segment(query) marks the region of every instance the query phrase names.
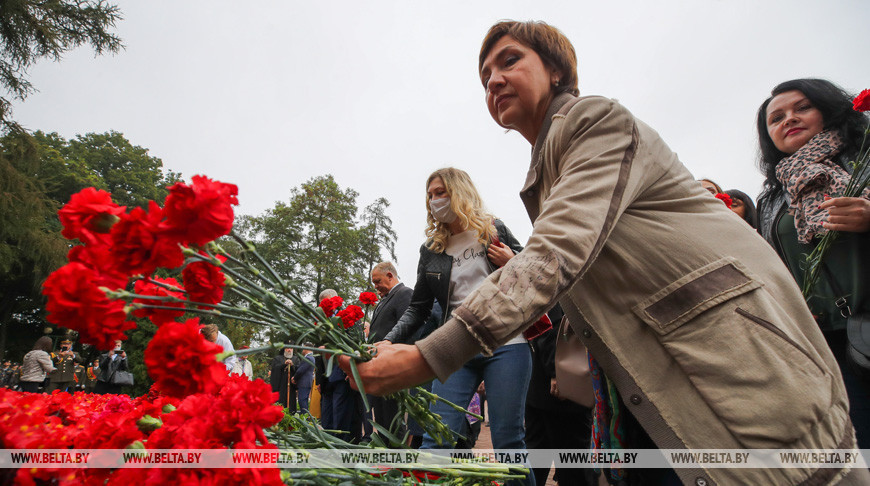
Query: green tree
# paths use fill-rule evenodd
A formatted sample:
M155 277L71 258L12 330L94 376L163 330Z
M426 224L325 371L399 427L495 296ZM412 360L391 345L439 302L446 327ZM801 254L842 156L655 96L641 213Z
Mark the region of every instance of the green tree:
M295 282L301 294L311 296L313 301L323 289L332 288L347 297L367 287L368 278L366 270L371 251L364 251L366 234L363 228L358 227L356 221L358 193L352 189L341 189L330 174L312 179L293 189L288 203L281 202L261 216L252 218L250 237L258 244L259 250L282 276Z
M123 47L120 38L109 31L121 17L119 8L102 0L0 0L0 85L14 99L22 100L36 89L27 79L27 70L39 59L48 58L58 62L64 53L84 44L90 44L97 55L107 52L117 52ZM0 96L0 131L22 131L20 126L11 120L10 100Z
M39 294L41 285L50 272L62 265L69 244L61 237L56 215L59 204L46 197L41 183L32 176L39 168L39 151L32 138L17 131L4 137L0 149L0 358L4 357L10 321L16 321L16 359L21 351L27 350L41 334L41 319L37 319L42 302Z
M386 213L386 209L391 205L385 197L380 197L364 209L361 216L362 252L366 262L368 271L366 275L370 275L374 265L384 260L382 257L384 249L394 264L396 259L395 248L396 234L392 227L392 220Z
M144 206L149 198L161 202L168 193L167 186L179 179L180 175L170 171L164 173L161 159L149 155L147 149L131 144L121 133L87 134L68 141L55 133L47 134L37 131L33 136L20 132L10 132L0 140L0 256L0 357L11 343L15 360L22 350L28 349L44 328L43 313L44 300L40 292L42 283L50 272L63 265L71 243L60 235L61 228L56 212L75 193L89 186L111 191L117 204L129 206ZM7 343L9 335L13 342Z

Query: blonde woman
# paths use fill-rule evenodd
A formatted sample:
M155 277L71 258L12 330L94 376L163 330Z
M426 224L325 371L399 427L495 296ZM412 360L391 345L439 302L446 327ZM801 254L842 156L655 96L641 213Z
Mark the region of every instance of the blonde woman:
M385 339L392 343L403 343L428 320L435 299L444 310L441 323L446 322L454 309L494 271L523 249L506 226L487 212L476 188L466 172L452 167L434 171L426 181L427 241L421 246L416 285L409 307ZM435 381L433 392L457 404L468 404L481 381L485 380L491 406L490 410L493 444L496 448L524 449L524 433L523 429L524 401L531 370L530 349L523 336L517 335L489 357L478 354L442 383ZM465 435L465 414L438 404L437 409L452 431ZM434 441L424 436L424 447L434 447Z

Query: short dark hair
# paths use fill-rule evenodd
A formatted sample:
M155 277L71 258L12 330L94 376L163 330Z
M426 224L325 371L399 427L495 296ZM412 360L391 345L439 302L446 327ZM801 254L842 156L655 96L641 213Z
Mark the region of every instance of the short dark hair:
M48 336L43 336L36 340L34 345L33 350L41 350L46 352L50 352L53 348L53 344L52 339Z
M542 21L527 21L523 22L504 20L497 23L490 28L483 41L479 55L479 61L478 72L480 72L485 59L494 45L505 35L509 35L536 52L545 64L558 70L560 74L559 85L554 88L554 94L567 92L576 96L579 94L577 68L577 59L574 47L564 34L556 28Z
M758 167L765 177L764 193L779 191L781 187L775 172L777 163L788 155L776 148L767 130L767 107L775 96L790 91L799 91L804 94L814 107L821 112L825 129L835 129L839 131L845 145L843 154L851 154L859 150L867 120L866 116L852 108L852 97L841 88L828 80L811 78L786 81L777 85L771 92L771 96L764 101L757 112L757 129L759 144L759 154Z

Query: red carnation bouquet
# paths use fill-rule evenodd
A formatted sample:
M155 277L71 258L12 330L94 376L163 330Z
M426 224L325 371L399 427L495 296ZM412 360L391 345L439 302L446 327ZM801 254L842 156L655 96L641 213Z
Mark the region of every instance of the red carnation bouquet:
M96 447L165 449L178 448L206 448L343 447L304 418L291 419L290 433L275 427L285 417L269 386L259 379L252 382L226 374L223 349L202 337L200 320L188 314L215 315L277 330L297 343L310 341L323 348L307 347L328 357L326 374L330 373L337 355L351 356L351 370L361 385L355 363L372 358L373 346L366 343L357 324L367 316L359 305L344 306L342 297L333 297L313 307L293 292L291 286L259 255L253 245L232 233L233 206L238 204L236 186L194 175L191 183L174 183L162 206L152 201L146 209L116 206L108 193L89 188L75 194L59 213L64 236L82 243L69 251L68 263L50 275L43 286L49 322L77 331L81 341L106 350L137 326L132 317L147 318L158 328L145 350L144 361L155 383L149 396L131 401L126 397L67 395L40 396L0 390L0 440L6 448L42 448ZM206 470L154 469L144 476L132 469L76 470L73 482L119 482L169 484L182 482L211 483L280 483L276 470ZM440 398L418 387L413 395L407 390L391 395L399 405L399 417L411 416L437 441L451 441L455 438L445 424L429 412L428 404ZM40 469L19 472L21 483L58 477L63 470ZM479 468L471 475L485 482L510 476L503 467ZM330 482L358 482L373 478L365 471L345 471L332 477ZM373 446L404 446L403 441L386 428ZM217 240L228 235L242 247L241 259L227 252ZM300 345L277 343L240 352L244 355ZM358 301L367 308L377 302L377 296L365 291ZM442 477L470 479L461 469L440 471ZM361 388L360 394L368 409L366 395Z

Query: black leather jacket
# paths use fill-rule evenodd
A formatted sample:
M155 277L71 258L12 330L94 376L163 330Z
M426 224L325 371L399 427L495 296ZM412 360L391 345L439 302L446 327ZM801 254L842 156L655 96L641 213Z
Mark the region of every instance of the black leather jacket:
M452 310L448 308L452 265L452 257L444 252L436 253L429 250L424 243L420 250L420 258L417 271L417 280L409 307L384 339L393 343L406 343L416 330L426 322L430 315L434 301L437 300L442 309L447 309L443 314L440 325L447 321ZM500 243L507 245L515 253L521 252L523 248L510 231L501 220L495 219L494 223ZM487 259L491 273L497 268Z

